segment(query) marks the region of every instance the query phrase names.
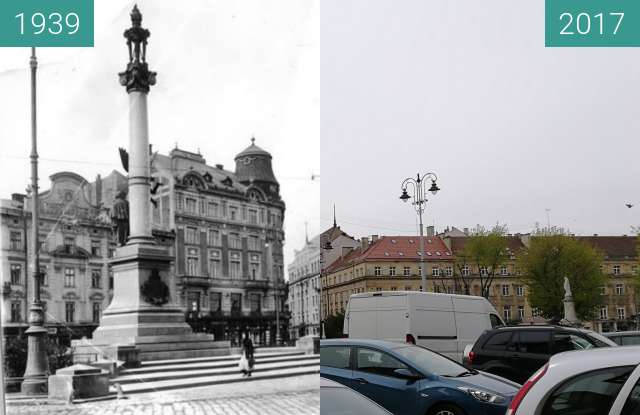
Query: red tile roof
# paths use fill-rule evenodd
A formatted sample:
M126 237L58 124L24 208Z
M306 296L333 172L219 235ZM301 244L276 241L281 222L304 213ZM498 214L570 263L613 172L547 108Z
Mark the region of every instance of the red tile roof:
M631 259L637 257L637 237L633 236L578 236L575 238L586 243L601 251L605 258L609 260L618 259Z
M447 238L450 242L451 249L455 255L460 252L464 249L466 242L469 237L465 236L461 237L456 236ZM516 254L520 251L525 248L525 247L520 237L516 236L507 236L507 246L510 252Z
M361 245L328 266L325 272L330 273L348 266L354 265L362 262L383 261L419 261L420 241L418 236L384 236L369 245L363 252ZM430 261L453 260L454 257L440 237L434 236L429 237L425 236L424 239L425 261Z

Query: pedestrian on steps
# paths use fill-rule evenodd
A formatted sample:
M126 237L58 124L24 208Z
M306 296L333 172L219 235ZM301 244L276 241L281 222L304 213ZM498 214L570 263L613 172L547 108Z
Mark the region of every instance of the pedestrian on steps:
M251 339L248 332L245 332L244 337L242 343L242 347L241 352L242 354L239 366L243 374L243 377L251 377L251 373L253 369L255 363L254 354L254 347Z

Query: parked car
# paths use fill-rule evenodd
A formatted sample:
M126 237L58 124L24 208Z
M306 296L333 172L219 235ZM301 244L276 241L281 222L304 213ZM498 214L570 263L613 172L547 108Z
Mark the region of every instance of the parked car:
M604 348L581 351L566 352L555 355L525 383L511 402L507 415L578 415L635 415L640 413L640 346L626 346L618 348L614 351Z
M616 346L614 342L601 335L592 331L568 327L546 326L517 326L503 327L485 332L474 345L465 357L464 362L467 367L495 374L521 384L548 361L551 356L558 353L567 351Z
M619 345L625 346L628 345L640 345L640 331L626 331L624 332L613 332L603 333L603 335Z
M335 339L321 341L320 354L320 372L322 376L343 384L363 394L397 415L504 415L510 401L517 391L519 385L496 376L468 369L451 359L422 347L409 344L377 340Z
M360 415L364 414L371 415L393 415L378 404L359 393L337 382L320 377L320 398L321 402L320 411L320 415Z
M345 314L344 323L344 333L350 338L364 338L413 343L445 355L460 362L466 345L473 344L484 331L504 324L493 306L484 297L434 293L403 291L378 292L354 294L350 297Z

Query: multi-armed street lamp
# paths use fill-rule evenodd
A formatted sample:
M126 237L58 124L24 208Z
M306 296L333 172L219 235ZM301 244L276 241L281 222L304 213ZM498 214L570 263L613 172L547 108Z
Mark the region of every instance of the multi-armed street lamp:
M425 209L427 200L426 197L427 192L431 192L434 196L440 190L436 183L437 177L435 173L428 172L421 177L419 173L416 178L407 178L403 181L401 186L402 192L400 198L404 203L413 198L412 203L419 218L420 246L420 261L421 265L420 269L421 279L421 291L426 291L426 276L424 263L425 251L424 253L423 223L422 216ZM410 184L413 189L413 197L406 191ZM424 179L431 179L431 184L427 190L427 183Z

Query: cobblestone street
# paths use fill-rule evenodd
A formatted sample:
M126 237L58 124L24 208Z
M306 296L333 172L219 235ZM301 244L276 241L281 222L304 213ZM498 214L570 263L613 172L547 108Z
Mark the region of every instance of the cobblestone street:
M254 414L269 415L291 414L296 415L319 414L319 375L308 375L300 377L222 385L136 395L123 400L111 400L74 405L64 404L46 404L34 402L9 403L6 414L103 415L209 415L250 415Z

